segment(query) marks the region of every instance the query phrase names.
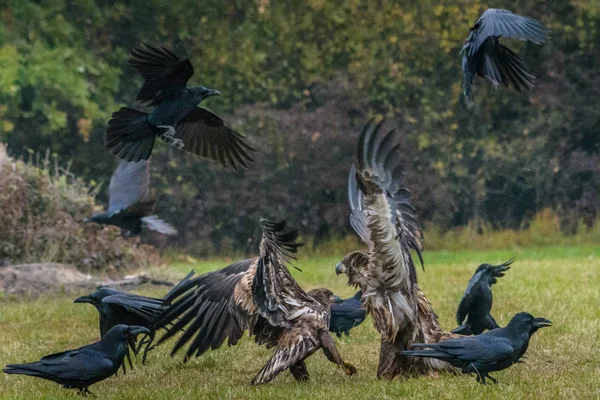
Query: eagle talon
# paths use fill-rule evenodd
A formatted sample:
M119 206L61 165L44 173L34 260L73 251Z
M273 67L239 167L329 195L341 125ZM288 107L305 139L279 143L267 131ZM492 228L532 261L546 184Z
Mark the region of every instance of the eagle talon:
M349 376L351 376L357 373L357 369L352 363L344 361L345 374Z

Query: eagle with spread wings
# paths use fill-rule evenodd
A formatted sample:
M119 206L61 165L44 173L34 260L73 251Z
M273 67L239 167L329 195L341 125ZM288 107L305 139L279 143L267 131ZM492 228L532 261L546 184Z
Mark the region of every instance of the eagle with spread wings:
M184 283L165 300L170 306L156 321L155 329L164 328L168 331L158 342L160 344L180 331L185 330L172 349L172 355L189 343L184 360L201 355L208 350L219 348L226 340L229 346L237 344L246 330L255 338L256 343L276 350L272 357L252 381L253 385L266 383L274 379L280 372L289 369L295 379L301 381L310 379L304 360L321 348L330 361L342 367L348 376L357 372L352 364L343 360L328 330L331 304L335 298L330 290L323 288L305 292L292 277L286 265L298 250L297 231L286 231L284 222L272 222L261 218L262 235L259 257L238 262L223 269L205 274Z
M431 343L455 336L442 331L430 302L418 286L416 270L411 254L412 249L417 255L422 265L422 235L417 223L415 210L410 203L410 192L404 185L398 132L392 130L387 132L381 129L383 121L377 124L372 119L364 128L359 138L357 166L352 165L349 176L348 191L351 211L350 224L369 249L350 252L336 267L336 273L348 275L348 284L362 289L362 301L366 309L372 316L375 327L381 334L381 342L378 378L390 378L409 371L423 372L429 369L442 370L454 370L449 364L436 360L411 359L402 355L401 351L408 349L412 343L419 342Z

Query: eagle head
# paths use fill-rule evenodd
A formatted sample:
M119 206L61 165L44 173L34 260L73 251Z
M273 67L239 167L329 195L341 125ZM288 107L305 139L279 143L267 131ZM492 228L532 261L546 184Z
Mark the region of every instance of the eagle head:
M367 283L362 272L364 267L368 266L369 260L369 256L367 251L363 250L359 250L350 253L343 258L336 266L336 275L345 274L348 278L348 284L352 286L361 287L361 288Z

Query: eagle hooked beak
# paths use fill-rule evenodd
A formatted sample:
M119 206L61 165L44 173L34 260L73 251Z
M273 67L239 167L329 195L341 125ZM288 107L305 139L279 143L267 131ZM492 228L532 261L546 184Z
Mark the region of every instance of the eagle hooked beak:
M337 276L338 275L346 273L346 268L343 262L339 262L336 266L335 271Z
M544 327L547 327L552 326L552 322L549 320L544 318L538 317L539 318L534 318L533 323L533 327L537 329Z

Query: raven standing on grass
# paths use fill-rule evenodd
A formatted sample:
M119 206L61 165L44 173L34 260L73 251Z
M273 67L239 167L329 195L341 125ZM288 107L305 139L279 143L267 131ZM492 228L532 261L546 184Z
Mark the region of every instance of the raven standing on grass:
M361 302L362 291L358 291L352 298L333 303L330 307L330 322L329 331L335 333L339 338L344 333L348 336L351 329L361 324L366 319L366 311Z
M117 226L128 231L134 235L139 235L144 227L165 234L172 235L178 233L173 227L159 218L155 215L150 215L154 210L155 201L150 192L150 161L131 162L121 161L111 179L109 187L109 206L107 211L93 216L85 221Z
M471 86L475 75L485 78L495 89L499 86L512 87L519 92L533 88L535 77L527 71L521 59L512 51L499 42L500 37L513 38L538 44L544 43L547 38L548 31L540 22L533 19L516 15L507 10L497 9L488 9L471 29L462 49L463 84L465 100L468 107L472 107L473 101Z
M78 297L73 303L88 303L94 306L97 310L99 314L100 337L104 337L114 326L122 324L140 326L150 329L146 340L140 342L139 348L146 344L142 361L146 361L147 353L150 349L155 335L153 324L159 314L168 308L164 299L159 299L127 293L108 287L101 287L97 291L85 296ZM165 295L165 299L189 281L194 272L193 271L170 291ZM135 351L134 337L131 342L132 347Z
M470 281L460 302L456 315L457 321L460 326L451 332L464 335L477 335L482 333L485 329L491 330L499 327L490 313L493 301L491 286L497 282L497 278L503 277L515 259L511 259L499 265L483 264L479 266Z
M480 335L457 338L429 344L421 343L414 343L411 348L421 347L425 350L411 350L403 351L402 354L408 356L433 358L445 361L458 368L462 368L463 373L477 373L477 381L485 385L486 377L497 384L497 380L489 376L490 372L503 370L518 362L527 350L530 338L538 329L552 325L551 321L543 318L534 318L530 313L522 312L515 315L505 328L498 328Z
M189 59L182 60L170 51L162 47L157 48L145 44L132 50L129 62L144 78L143 86L137 96L137 100L154 108L149 114L125 106L111 116L105 136L105 146L111 153L127 161L147 160L151 154L156 136L158 136L169 144L202 157L216 161L225 166L247 168L252 159L250 153L255 150L244 141L244 137L229 128L221 118L205 108L196 106L204 99L211 96L220 95L218 91L200 86L187 88L186 83L195 72Z
M128 341L139 334L150 334L149 329L139 326L116 325L99 341L76 349L50 355L43 357L40 361L24 364L9 364L2 371L8 374L23 374L53 381L69 389L77 389L77 393L83 395L92 394L88 387L117 373L128 350Z

